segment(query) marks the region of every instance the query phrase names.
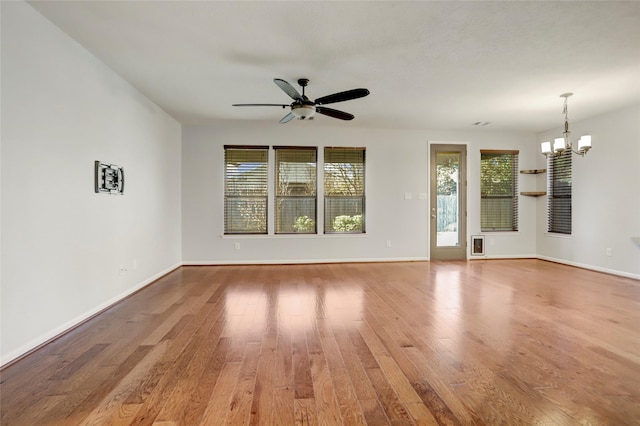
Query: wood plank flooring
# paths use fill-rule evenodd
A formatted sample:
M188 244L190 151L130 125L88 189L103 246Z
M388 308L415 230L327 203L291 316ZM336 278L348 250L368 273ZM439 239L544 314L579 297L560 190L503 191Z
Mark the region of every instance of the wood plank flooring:
M1 371L1 425L212 425L218 424L295 425L396 425L429 424L460 425L640 425L640 282L538 260L479 260L468 262L429 262L259 266L184 266L43 348Z

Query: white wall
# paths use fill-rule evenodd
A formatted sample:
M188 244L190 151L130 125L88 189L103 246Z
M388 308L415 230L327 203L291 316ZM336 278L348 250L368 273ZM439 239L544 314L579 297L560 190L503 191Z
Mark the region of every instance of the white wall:
M321 116L314 122L291 122L285 125L277 124L277 116L272 124L247 121L227 121L208 126L183 126L183 200L183 262L188 263L249 263L428 259L429 225L428 200L418 198L419 194L429 192L429 141L468 144L468 234L479 234L479 173L480 149L520 149L522 168L535 168L535 134L490 132L485 129L465 132L443 131L374 130L357 128L357 121L346 123L338 122L335 127L327 127L318 120L332 120ZM223 145L266 145L317 146L320 150L325 146L366 146L366 234L354 236L337 235L291 236L223 236ZM489 236L491 243L486 246L487 257L512 257L535 256L535 199L523 197L520 202L520 231L516 233L496 233ZM411 200L405 200L405 193L412 193ZM391 241L391 248L386 246L387 239ZM235 243L240 243L240 250L235 249ZM323 204L321 199L318 204L320 210Z
M582 134L591 134L593 147L585 157L572 156L572 235L559 237L546 233L546 197L540 197L537 210L538 215L537 251L542 258L640 279L640 242L634 242L633 238L640 238L640 104L579 122L569 123L574 141ZM561 136L562 129L558 128L538 134L538 142ZM544 157L540 156L539 168L546 167ZM611 248L612 257L606 254L606 248Z
M2 2L1 120L2 188L1 357L4 364L180 264L181 260L180 210L181 126L93 56L23 2ZM121 196L94 193L94 160L123 165L126 173L125 195ZM118 272L121 266L128 270L124 273Z

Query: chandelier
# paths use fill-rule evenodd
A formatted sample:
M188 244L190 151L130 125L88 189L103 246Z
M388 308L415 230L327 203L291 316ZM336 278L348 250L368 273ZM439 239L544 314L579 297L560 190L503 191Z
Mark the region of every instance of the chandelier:
M563 110L564 118L564 128L563 137L558 138L554 138L553 147L550 141L541 142L541 150L543 155L548 158L549 155L556 156L563 154L566 150L570 150L578 155L583 156L588 152L591 147L591 135L583 135L578 140L578 146L576 150L571 142L568 119L568 110L567 99L574 94L572 93L565 93L559 96L564 99L564 106Z

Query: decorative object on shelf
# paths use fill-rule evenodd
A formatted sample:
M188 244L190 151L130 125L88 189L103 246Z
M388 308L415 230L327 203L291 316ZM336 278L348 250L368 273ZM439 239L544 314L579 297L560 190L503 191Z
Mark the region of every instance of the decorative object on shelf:
M565 93L559 96L564 98L564 106L563 110L564 118L564 128L563 137L554 139L553 146L549 140L541 143L542 154L547 158L551 155L555 156L560 155L567 150L569 150L583 157L588 152L591 147L591 135L583 135L578 140L578 148L576 151L570 139L570 135L568 119L568 108L567 99L574 94L572 93Z
M95 193L123 194L124 186L124 172L123 167L112 164L103 163L99 161L95 161Z
M484 251L484 236L482 235L474 235L472 236L471 237L471 255L474 256L484 256L485 252Z

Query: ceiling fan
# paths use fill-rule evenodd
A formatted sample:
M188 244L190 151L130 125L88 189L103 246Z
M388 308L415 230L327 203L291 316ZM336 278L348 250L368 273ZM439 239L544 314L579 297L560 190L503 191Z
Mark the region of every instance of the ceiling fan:
M307 119L313 119L313 116L316 112L327 116L343 120L352 120L355 115L334 109L321 106L323 105L345 101L360 98L369 95L369 90L364 88L354 89L325 96L316 99L312 101L306 96L305 89L310 80L305 78L298 79L298 83L302 88L302 94L288 82L282 79L275 78L273 82L295 101L290 104L233 104L233 106L278 106L283 108L290 107L292 110L279 121L283 124L297 118L302 120Z

